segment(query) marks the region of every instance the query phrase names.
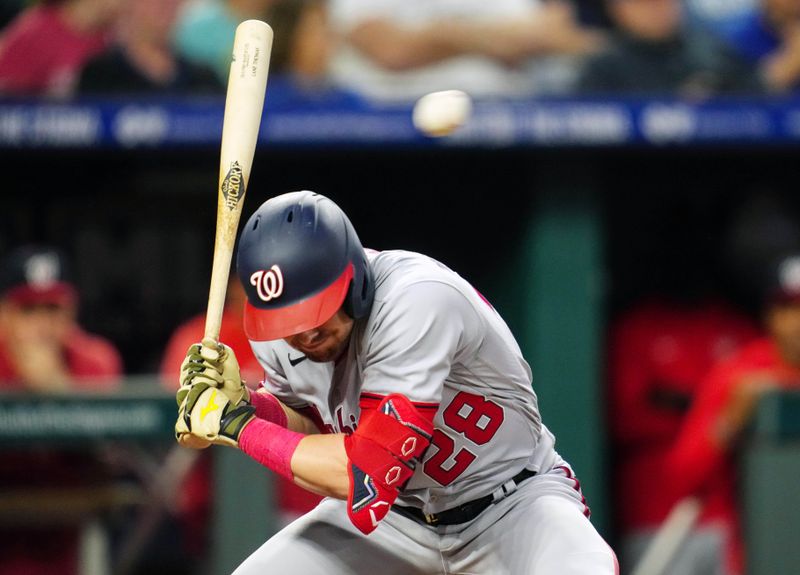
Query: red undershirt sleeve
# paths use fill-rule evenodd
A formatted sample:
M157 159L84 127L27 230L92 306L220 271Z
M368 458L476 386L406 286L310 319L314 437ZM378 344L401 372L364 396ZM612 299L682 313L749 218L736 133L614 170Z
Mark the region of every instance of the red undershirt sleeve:
M665 484L675 490L675 495L681 498L701 492L708 480L724 463L727 458L727 451L715 437L715 427L733 386L740 373L731 362L726 362L713 369L700 385L696 397L674 446L664 461Z

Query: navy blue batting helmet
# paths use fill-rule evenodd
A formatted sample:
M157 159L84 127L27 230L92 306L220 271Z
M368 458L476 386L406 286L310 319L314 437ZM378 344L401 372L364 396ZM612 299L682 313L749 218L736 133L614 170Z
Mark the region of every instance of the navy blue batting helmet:
M309 191L300 191L285 194L269 199L250 217L243 229L237 253L237 271L248 298L244 316L244 330L252 341L265 341L283 338L317 327L327 321L342 307L354 319L362 318L370 311L374 293L374 283L365 252L351 223L342 210L330 199Z

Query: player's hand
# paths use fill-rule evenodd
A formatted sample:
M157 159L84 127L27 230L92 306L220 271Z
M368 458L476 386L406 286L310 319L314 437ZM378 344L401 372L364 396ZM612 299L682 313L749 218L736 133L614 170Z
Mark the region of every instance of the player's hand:
M206 338L200 343L191 345L181 366L179 382L180 386L176 396L176 400L179 407L194 384L203 383L220 389L232 403L237 404L241 401L249 401L249 391L241 377L238 361L232 349L223 343L219 343L210 338Z
M235 404L231 402L222 390L203 382L195 382L188 391L180 407L175 429L176 437L181 445L188 447L201 448L213 443L237 447L240 433L249 422L255 418L255 407L244 401Z

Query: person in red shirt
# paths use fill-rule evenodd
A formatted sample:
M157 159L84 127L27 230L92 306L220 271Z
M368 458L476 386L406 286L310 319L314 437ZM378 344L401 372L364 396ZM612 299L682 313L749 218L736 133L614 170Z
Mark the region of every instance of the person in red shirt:
M0 94L54 96L66 97L73 93L82 67L88 60L104 51L109 44L111 27L116 21L121 0L50 0L41 2L25 10L5 28L0 36Z
M243 328L243 317L246 295L234 272L228 284L219 340L224 342L233 349L240 366L242 377L251 390L256 390L264 377L264 371L255 356ZM208 453L203 453L194 470L190 473L180 491L178 506L191 548L198 551L206 548L202 543L208 535L207 529L211 502L211 460ZM180 368L189 347L203 339L206 315L200 314L186 321L175 330L169 340L161 363L160 374L162 385L173 393L179 388ZM284 478L275 476L273 482L275 493L275 504L279 513L279 523L285 524L310 511L322 498L303 489Z
M620 548L623 567L629 568L635 564L656 530L676 502L676 497L665 488L664 480L659 471L676 438L700 381L716 362L730 355L758 335L757 329L743 314L718 301L700 297L699 301L647 300L631 309L613 326L610 339L609 386L610 422L615 459L614 499L621 542ZM706 572L699 569L700 556L687 553L680 567L680 575L693 575Z
M67 280L64 257L53 248L23 247L8 254L0 267L0 392L48 394L95 390L110 390L118 384L122 366L120 355L111 343L82 329L76 321L77 295L75 286ZM0 458L0 489L6 492L10 489L28 490L42 488L91 487L108 479L109 469L90 453L51 450L37 445L15 450L5 447ZM78 533L76 527L59 527L42 524L39 528L5 527L1 530L0 575L43 575L53 573L69 575L77 572Z
M88 389L108 389L115 386L122 371L121 358L115 347L107 340L84 331L77 322L77 293L75 287L66 279L64 258L57 250L27 246L10 253L0 269L0 389L7 391L30 391L42 393L64 392Z
M765 319L768 335L751 343L732 357L716 365L699 386L696 398L673 447L664 462L662 477L676 499L692 495L700 496L706 523L716 528L725 555L719 559L727 575L744 574L744 548L737 510L737 487L736 446L742 430L750 419L757 401L765 391L777 389L800 389L800 255L786 258L778 265L773 288L769 291L765 312Z

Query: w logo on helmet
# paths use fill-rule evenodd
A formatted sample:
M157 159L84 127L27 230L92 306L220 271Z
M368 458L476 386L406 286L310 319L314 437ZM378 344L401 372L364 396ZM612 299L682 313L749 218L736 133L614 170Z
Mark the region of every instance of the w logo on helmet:
M256 287L259 298L266 302L279 297L283 292L283 278L281 270L277 265L273 265L269 270L259 270L253 273L250 277L250 284Z

